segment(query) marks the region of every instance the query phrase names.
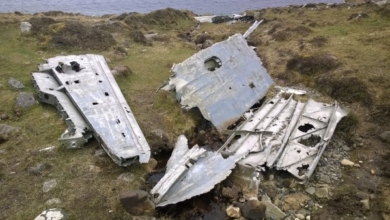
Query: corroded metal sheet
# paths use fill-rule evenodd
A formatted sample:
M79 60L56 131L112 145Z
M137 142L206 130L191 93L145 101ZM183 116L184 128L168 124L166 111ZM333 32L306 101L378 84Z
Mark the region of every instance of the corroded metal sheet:
M214 152L210 152L198 147L198 145L193 146L191 149L188 149L187 140L184 136L180 136L171 157L168 162L166 174L164 176L151 191L154 196L154 201L157 206L164 206L177 203L212 190L214 186L225 179L229 176L237 161L241 157L237 156L232 156L226 159L223 158L220 153Z
M141 130L138 125L132 112L117 84L102 55L81 55L59 56L49 59L46 64L40 65L39 70L41 72L32 73L34 84L38 92L38 96L41 101L55 106L67 124L68 128L60 139L62 143L68 147L81 147L93 135L112 159L118 164L122 166L128 165L137 159L142 163L148 163L150 156L150 149Z
M241 34L236 34L227 39L197 53L180 64L175 64L171 70L174 74L170 78L170 82L162 89L169 90L175 90L177 94L177 98L184 109L189 109L198 107L205 118L213 123L216 128L221 131L226 128L237 120L260 99L265 96L269 88L274 83L263 66L260 59L246 41Z
M329 142L333 134L337 124L346 113L337 103L329 104L317 102L305 96L302 91L287 90L282 91L277 95L266 103L256 112L252 115L240 126L235 130L231 131L231 136L221 149L222 153L227 155L242 154L248 155L238 163L245 165L256 167L265 165L269 167L275 167L280 170L286 170L303 181L307 180L313 172L322 154Z

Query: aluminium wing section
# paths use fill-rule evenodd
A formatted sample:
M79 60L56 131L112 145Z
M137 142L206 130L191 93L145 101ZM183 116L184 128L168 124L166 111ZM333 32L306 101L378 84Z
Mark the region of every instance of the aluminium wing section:
M261 61L252 48L248 46L247 42L241 34L235 34L224 41L217 43L210 47L200 51L181 63L173 66L171 71L174 73L170 78L168 84L162 89L169 90L175 90L179 101L184 109L189 109L198 107L204 118L212 122L215 127L220 131L225 129L236 121L250 108L259 100L266 95L269 87L274 83L263 66Z
M306 181L312 174L323 152L328 144L337 124L346 114L337 103L329 104L317 102L305 96L303 92L284 89L274 97L266 102L261 108L250 117L236 130L229 132L234 134L227 140L232 141L234 136L236 140L232 142L229 147L228 142L223 145L222 149L222 153L227 155L238 154L247 154L245 158L239 161L240 164L248 166L257 167L262 166L275 167L280 170L286 170L302 181Z
M138 159L140 163L148 163L150 156L150 149L142 132L131 110L119 88L103 56L99 55L87 54L89 55L81 55L59 56L49 59L46 64L40 66L41 72L50 72L79 113L88 125L93 135L108 154L118 165L126 166Z
M239 156L232 156L225 159L217 152L210 152L200 148L196 145L189 149L188 148L187 141L184 136L180 136L171 157L168 162L166 174L164 176L151 191L154 196L154 201L156 205L162 207L170 204L174 204L204 193L208 192L213 189L215 185L227 178L230 174L235 166Z

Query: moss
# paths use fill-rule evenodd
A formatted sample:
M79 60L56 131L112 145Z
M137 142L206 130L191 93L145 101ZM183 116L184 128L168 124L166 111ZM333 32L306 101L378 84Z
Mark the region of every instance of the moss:
M288 70L293 70L299 72L300 74L307 75L316 75L336 69L339 65L339 64L332 55L322 55L304 56L296 55L293 57L288 61L286 66Z

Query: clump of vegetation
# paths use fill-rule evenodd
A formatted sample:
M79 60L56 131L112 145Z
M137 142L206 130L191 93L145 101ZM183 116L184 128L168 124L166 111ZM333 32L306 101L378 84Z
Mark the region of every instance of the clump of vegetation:
M313 46L320 47L324 46L328 41L328 39L326 37L322 36L319 36L315 37L309 41Z
M88 49L107 49L116 44L115 40L111 34L105 31L94 28L90 26L83 25L78 22L66 22L63 28L60 29L51 36L50 43L55 46L60 47L66 47Z
M298 72L303 75L316 75L336 69L339 65L339 63L337 62L335 57L330 55L319 55L307 56L295 55L289 60L288 61L286 66L288 70L293 70Z
M349 112L347 116L343 117L337 125L336 130L339 131L343 132L348 135L350 136L356 132L360 124L358 116L353 112Z
M197 44L203 44L206 40L213 39L211 35L207 33L202 33L198 35L197 35L194 41L196 45Z
M318 88L326 94L336 99L344 101L349 103L358 102L362 103L368 106L373 105L373 100L371 94L369 93L367 85L362 81L358 78L353 76L343 77L337 76L330 74L316 78L315 82Z
M43 34L48 33L49 26L53 24L57 23L53 18L47 17L34 17L30 19L29 22L32 26L30 31L34 34Z
M146 39L146 38L142 32L138 30L139 31L133 31L130 35L133 40L138 43L141 43L145 45L151 46L152 44L152 42L150 40Z
M277 41L284 41L288 40L291 36L295 35L302 36L306 36L310 33L313 31L309 28L305 26L299 25L301 26L292 27L288 27L283 30L276 31L277 28L278 30L279 25L274 25L272 29L269 32L273 38L274 39Z

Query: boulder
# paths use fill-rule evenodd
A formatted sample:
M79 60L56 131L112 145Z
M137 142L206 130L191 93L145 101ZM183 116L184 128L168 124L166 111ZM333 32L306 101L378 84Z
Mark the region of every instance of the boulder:
M320 188L316 189L315 193L316 197L321 198L328 198L329 192L328 186L326 185L325 185Z
M54 179L44 182L43 187L43 192L45 192L45 193L50 191L51 190L55 187L57 186L57 181Z
M132 70L127 66L117 66L112 70L112 74L115 76L127 76L131 74L132 72Z
M286 214L275 205L273 204L271 200L267 195L263 195L262 197L262 201L266 206L266 219L273 219L277 220L284 219L286 216Z
M118 178L118 180L119 180L129 183L133 182L135 180L135 176L134 174L129 172L125 172L125 173L120 174Z
M120 200L122 205L126 211L132 215L139 216L152 216L154 212L155 206L151 201L147 192L140 190L134 190L121 194L120 196Z
M57 208L53 208L44 211L35 218L34 220L49 220L47 219L54 220L67 220L68 218L68 217L65 211L61 209Z
M287 195L282 206L283 211L294 210L299 210L301 206L301 204L305 204L310 198L306 195L302 193L292 193L294 194Z
M243 206L241 210L243 216L248 219L252 220L263 219L265 216L267 206L263 203L257 200L248 200Z
M4 124L0 124L0 144L10 139L11 135L12 136L19 131L19 128L11 126Z
M11 87L15 89L22 89L26 87L19 81L14 78L11 77L8 82Z
M239 218L241 217L240 208L232 206L231 204L226 210L226 213L228 217L233 218Z
M239 192L236 188L228 187L223 187L222 190L222 196L229 199L237 200L239 196Z
M213 41L210 40L206 40L202 45L202 49L205 49L213 45Z
M28 170L29 173L33 175L41 175L42 171L46 168L46 165L41 163L40 164L36 164L38 165L34 167L30 167Z
M347 159L343 159L341 162L342 165L345 166L353 167L355 163Z
M47 200L45 203L45 205L49 206L58 205L62 203L62 201L58 198L54 198Z
M21 28L21 30L22 34L24 32L29 32L32 26L29 22L21 22L21 27L20 25Z
M24 92L20 92L16 100L15 109L16 110L23 109L27 109L34 105L36 102L34 96L30 93Z
M384 131L380 136L380 138L382 141L390 143L390 131Z

